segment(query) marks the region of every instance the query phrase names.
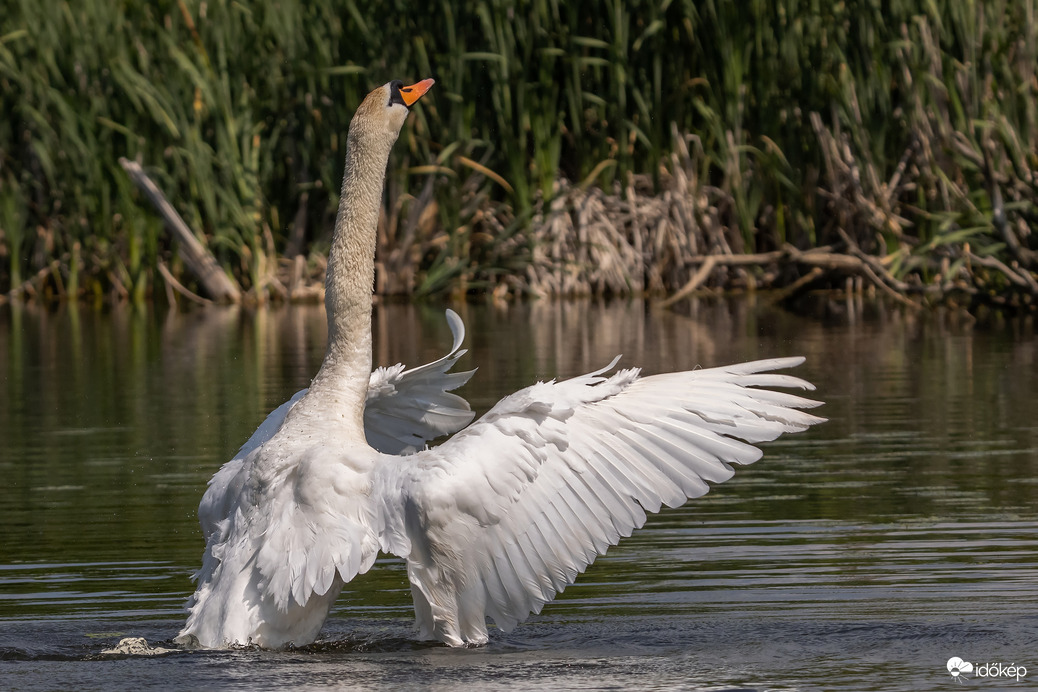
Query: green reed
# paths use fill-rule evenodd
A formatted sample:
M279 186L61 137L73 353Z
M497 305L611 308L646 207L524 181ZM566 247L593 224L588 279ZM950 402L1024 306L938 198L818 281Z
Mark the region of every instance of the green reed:
M246 289L262 287L295 230L309 247L325 247L337 201L345 135L353 110L370 88L387 80L436 76L438 84L409 121L393 159L387 214L402 208L432 174L437 231L415 246L412 291L447 290L518 270L514 258L530 257L530 235L521 226L556 194L560 177L620 194L634 173L656 180L674 148L673 131L697 136L700 183L720 196L716 213L728 230L722 239L736 252L831 243L837 238L833 218L865 250L895 254L898 272L920 271L937 248L963 245L994 255L1003 251L1002 216L1031 245L1027 230L1038 215L1033 171L1038 163L1036 2L980 2L752 0L746 4L713 0L553 0L411 3L401 0L364 6L351 0L248 3L188 0L120 4L98 0L10 0L0 22L0 228L6 262L0 262L0 292L7 292L51 263L88 294L112 290L141 297L161 285L158 262L176 265L173 250L116 165L117 157L139 158L191 226ZM811 113L849 155L847 176L828 167ZM496 241L487 214L505 215L494 223L514 229Z

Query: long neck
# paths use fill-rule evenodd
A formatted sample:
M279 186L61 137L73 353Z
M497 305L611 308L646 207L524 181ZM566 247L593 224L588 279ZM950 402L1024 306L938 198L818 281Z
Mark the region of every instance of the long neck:
M352 127L347 140L346 163L341 195L327 266L325 302L328 322L328 346L322 367L313 381L309 398L318 399L325 410L334 408L362 431L364 406L371 367L371 305L374 280L374 258L377 229L386 168L392 141L384 142L377 138L365 139L362 145L358 143Z

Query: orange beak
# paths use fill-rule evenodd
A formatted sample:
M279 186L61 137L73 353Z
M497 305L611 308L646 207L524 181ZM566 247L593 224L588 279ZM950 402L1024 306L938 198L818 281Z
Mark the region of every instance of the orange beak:
M428 78L410 86L405 86L400 88L400 94L403 100L408 107L412 106L416 102L432 87L435 82L433 78Z

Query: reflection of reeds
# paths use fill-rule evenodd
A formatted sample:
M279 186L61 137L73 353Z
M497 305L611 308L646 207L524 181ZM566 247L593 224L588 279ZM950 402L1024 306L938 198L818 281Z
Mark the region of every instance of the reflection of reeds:
M478 0L462 8L445 0L409 9L344 2L242 4L180 0L162 5L14 0L0 19L0 252L0 289L143 297L161 289L160 265L180 282L190 282L167 240L116 164L120 156L140 160L219 263L256 297L309 295L319 280L341 173L343 136L354 107L373 84L435 74L439 86L416 110L397 147L380 237L380 292L421 294L483 287L544 293L670 291L688 282L705 254L764 253L787 247L823 246L876 258L897 284L914 290L980 296L1012 289L1036 295L1035 168L1038 164L1036 3L845 2L807 7L793 0L751 3L582 1L560 4ZM748 267L718 272L713 280L754 284L797 281L798 271Z

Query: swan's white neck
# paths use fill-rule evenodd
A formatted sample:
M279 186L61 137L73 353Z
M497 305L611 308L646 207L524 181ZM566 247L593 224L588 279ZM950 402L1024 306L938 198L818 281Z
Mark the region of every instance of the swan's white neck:
M347 139L346 163L340 201L327 265L325 302L328 321L328 346L323 364L312 383L303 408L325 416L335 412L341 414L343 423L355 425L358 439L363 439L363 413L371 367L371 312L377 227L388 157L396 136L358 136L354 122Z

